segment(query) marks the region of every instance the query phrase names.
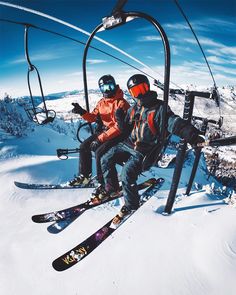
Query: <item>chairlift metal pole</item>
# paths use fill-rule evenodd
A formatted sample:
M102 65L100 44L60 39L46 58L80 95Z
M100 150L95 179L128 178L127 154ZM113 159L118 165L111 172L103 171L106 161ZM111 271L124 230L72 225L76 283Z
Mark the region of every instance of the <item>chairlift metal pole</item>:
M202 148L196 148L195 153L195 157L191 173L188 184L186 191L186 195L189 195L191 190L192 186L196 173L199 163L201 155L201 152ZM203 135L205 135L208 124L209 121L207 119L203 119L203 122L201 127L201 131Z
M179 150L177 154L176 161L176 166L174 172L170 191L168 197L166 205L164 211L164 213L170 214L174 203L177 190L182 170L187 144L185 140L181 140ZM183 119L187 121L189 123L191 123L192 116L195 96L196 97L200 97L208 99L211 99L216 100L215 96L210 93L206 92L192 91L187 91L185 97L185 102ZM206 144L207 145L213 144L213 142L207 142L200 145L198 146L203 148ZM194 170L197 169L198 162L200 158L200 153L197 157L199 157L199 159L196 159ZM232 143L235 139L230 139L229 138L228 143ZM196 173L196 171L194 172L193 170L192 174ZM224 140L224 144L228 144L225 142ZM215 145L218 142L214 142ZM222 143L218 143L219 145Z
M182 170L185 156L187 147L187 143L186 140L182 139L181 140L179 145L179 149L176 158L176 164L172 180L171 186L166 205L163 213L170 214L175 200L176 195ZM191 92L187 92L185 97L185 101L183 118L187 123L191 123L192 114L193 112L194 101L195 95Z

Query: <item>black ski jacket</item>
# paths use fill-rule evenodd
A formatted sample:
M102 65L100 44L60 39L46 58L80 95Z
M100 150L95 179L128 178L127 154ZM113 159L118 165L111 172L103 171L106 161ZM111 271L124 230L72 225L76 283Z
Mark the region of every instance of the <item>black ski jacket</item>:
M163 110L163 101L157 99L157 93L153 91L149 91L146 95L143 96L141 100L136 100L139 102L129 109L126 116L120 113L116 113L117 121L120 129L126 137L125 143L132 147L136 150L145 155L150 152L153 147L157 144L160 144L161 126ZM186 141L192 144L195 140L199 133L198 129L193 126L185 121L177 115L173 113L169 106L168 108L167 115L167 124L166 137L170 134L174 134L182 138L186 139ZM151 130L150 126L150 122L149 113L155 111L152 124L155 128L155 133Z

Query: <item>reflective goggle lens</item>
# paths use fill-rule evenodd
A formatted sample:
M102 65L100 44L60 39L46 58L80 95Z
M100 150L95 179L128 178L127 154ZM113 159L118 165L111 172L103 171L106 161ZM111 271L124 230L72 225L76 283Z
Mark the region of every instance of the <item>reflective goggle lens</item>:
M147 83L142 83L140 84L135 86L129 89L129 91L132 96L137 98L140 94L144 95L148 90L149 92L149 85L148 87Z
M112 83L107 83L109 84L104 84L100 85L100 89L102 93L105 93L110 91L114 91L115 89L115 85Z

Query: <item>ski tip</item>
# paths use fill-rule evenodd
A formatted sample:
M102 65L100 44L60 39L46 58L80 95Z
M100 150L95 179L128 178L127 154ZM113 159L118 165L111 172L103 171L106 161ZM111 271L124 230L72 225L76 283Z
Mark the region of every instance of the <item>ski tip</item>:
M36 216L33 216L31 217L32 221L37 223L37 219Z
M19 187L20 189L21 187L21 183L16 181L14 181L15 186Z
M33 222L38 223L44 223L45 221L42 217L41 215L33 215L31 218Z
M59 259L57 259L52 262L52 266L54 269L55 270L59 272L61 272L67 269L68 268L70 267L66 267L64 263L60 263Z
M64 270L60 267L58 267L58 264L56 260L52 262L52 266L54 269L55 270L59 272L63 271Z
M22 189L30 189L31 188L31 184L27 183L20 182L16 181L14 181L15 186Z

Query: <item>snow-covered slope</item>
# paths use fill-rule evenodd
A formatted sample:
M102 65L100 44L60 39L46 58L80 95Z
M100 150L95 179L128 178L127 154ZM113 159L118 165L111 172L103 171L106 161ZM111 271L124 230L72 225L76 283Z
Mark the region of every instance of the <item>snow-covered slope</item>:
M165 183L162 190L138 211L118 230L88 257L78 265L63 273L56 273L51 266L51 262L57 257L80 242L101 226L119 211L122 201L105 205L89 211L79 218L60 234L56 235L48 234L46 225L32 224L31 215L63 208L85 201L89 196L91 189L63 191L24 191L14 186L14 180L41 183L56 183L63 182L73 177L77 172L78 160L76 155L65 161L60 160L55 156L57 148L77 148L76 132L79 121L77 116L71 113L71 103L79 101L84 107L83 94L79 92L51 95L60 98L47 101L48 108L57 110L57 117L53 123L45 126L36 126L28 121L22 107L22 99L12 100L8 98L1 102L0 156L1 166L0 172L1 200L0 216L1 220L1 263L0 267L1 275L0 281L1 293L8 295L17 294L90 294L165 294L235 294L234 280L236 265L235 208L224 205L221 196L209 194L204 190L194 192L188 197L182 195L186 188L194 155L190 153L184 168L176 201L174 214L168 217L160 214L166 201L172 178L173 168L162 169L154 168L140 177L140 181L148 177L165 177ZM229 87L220 90L223 100L221 110L227 116L225 129L235 133L234 126L235 90ZM217 118L216 105L199 100L196 103L196 115ZM202 157L200 168L196 177L195 182L205 185L215 180L211 179L207 180L205 161ZM181 115L183 111L183 98L177 95L176 100L170 100L172 109ZM90 93L91 109L95 104L99 95L95 90Z
M198 191L194 190L189 197L182 195L186 188L193 159L192 151L185 163L173 215L163 216L160 212L165 204L172 178L173 168L162 169L153 168L140 177L139 181L151 176L164 177L165 183L161 191L139 210L110 237L85 259L69 270L62 273L57 272L50 266L54 259L83 240L114 216L121 206L122 201L104 205L86 212L61 233L56 235L48 233L46 224L34 224L31 220L31 215L68 207L87 200L92 189L39 191L22 190L14 186L14 180L42 183L55 183L68 180L77 172L78 160L76 156L71 157L66 161L59 160L54 154L58 147L77 147L78 143L72 139L71 133L65 134L57 132L50 125L34 127L34 132L28 131L27 136L20 137L12 136L1 137L0 146L0 188L1 203L0 210L0 234L1 238L0 249L0 286L1 294L8 295L18 294L49 295L53 294L118 295L136 294L161 295L232 295L236 293L235 279L236 275L236 209L223 203L222 196L208 194L206 190ZM205 162L203 156L195 181L203 185L211 183L214 179L207 179ZM68 112L72 98L69 97L57 104Z

